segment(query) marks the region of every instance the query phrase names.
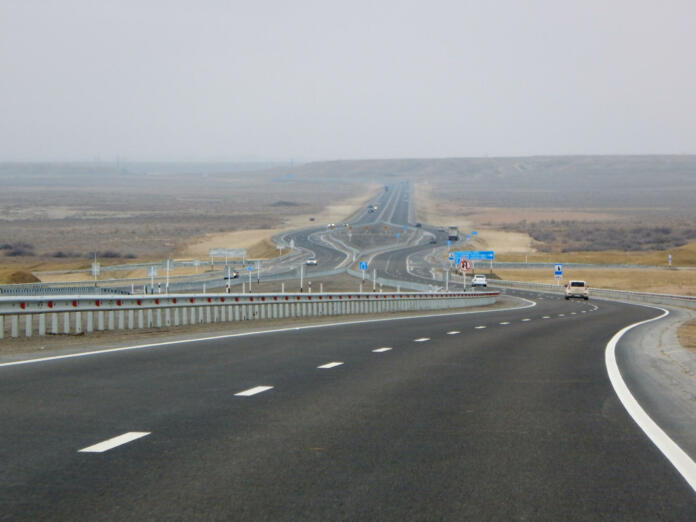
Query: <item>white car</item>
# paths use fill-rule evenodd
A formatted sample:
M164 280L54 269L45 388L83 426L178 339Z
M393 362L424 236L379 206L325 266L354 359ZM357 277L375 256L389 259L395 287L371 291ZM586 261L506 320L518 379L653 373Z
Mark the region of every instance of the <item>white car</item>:
M587 301L589 297L589 290L585 282L580 280L572 280L567 283L565 287L565 299L568 300L571 298L582 298Z
M477 274L472 277L471 284L472 288L475 287L487 287L487 279L485 275L481 275Z
M315 257L311 257L306 260L306 265L311 265L313 266L318 264L318 262L316 258Z

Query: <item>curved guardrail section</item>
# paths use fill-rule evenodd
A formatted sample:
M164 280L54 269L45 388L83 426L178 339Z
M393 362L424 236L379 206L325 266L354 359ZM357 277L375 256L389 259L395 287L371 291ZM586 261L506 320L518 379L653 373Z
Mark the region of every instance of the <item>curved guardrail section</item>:
M691 308L696 308L696 296L691 296L649 293L632 291L616 290L594 288L590 287L590 298L595 297L621 301L681 306ZM506 287L533 290L560 294L564 293L564 288L558 285L502 280L489 280L488 284L492 287Z
M0 338L39 335L80 334L108 330L129 330L222 322L364 314L452 309L493 304L500 292L493 291L482 293L459 292L445 293L335 293L313 294L175 294L143 296L117 296L105 298L85 295L46 297L0 297Z

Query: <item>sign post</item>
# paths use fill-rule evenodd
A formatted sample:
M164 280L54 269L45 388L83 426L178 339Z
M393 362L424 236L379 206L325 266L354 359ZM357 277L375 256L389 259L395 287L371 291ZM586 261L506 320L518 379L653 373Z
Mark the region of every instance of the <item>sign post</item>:
M368 267L368 266L367 262L360 262L360 269L362 272L362 280L365 281L365 273Z

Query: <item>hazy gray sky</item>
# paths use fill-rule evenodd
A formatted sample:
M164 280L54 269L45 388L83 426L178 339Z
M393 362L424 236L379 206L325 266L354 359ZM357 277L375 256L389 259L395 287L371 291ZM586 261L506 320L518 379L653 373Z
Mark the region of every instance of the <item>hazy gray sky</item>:
M696 1L610 0L468 1L260 1L0 0L0 160L132 159L177 160L296 159L619 153L696 153Z

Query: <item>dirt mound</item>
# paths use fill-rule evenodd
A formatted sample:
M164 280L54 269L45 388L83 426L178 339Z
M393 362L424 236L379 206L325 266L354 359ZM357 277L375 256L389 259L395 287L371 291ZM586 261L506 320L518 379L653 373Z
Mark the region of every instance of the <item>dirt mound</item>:
M31 283L40 282L40 280L32 274L28 272L24 271L16 271L6 276L6 283L13 284L27 283Z

